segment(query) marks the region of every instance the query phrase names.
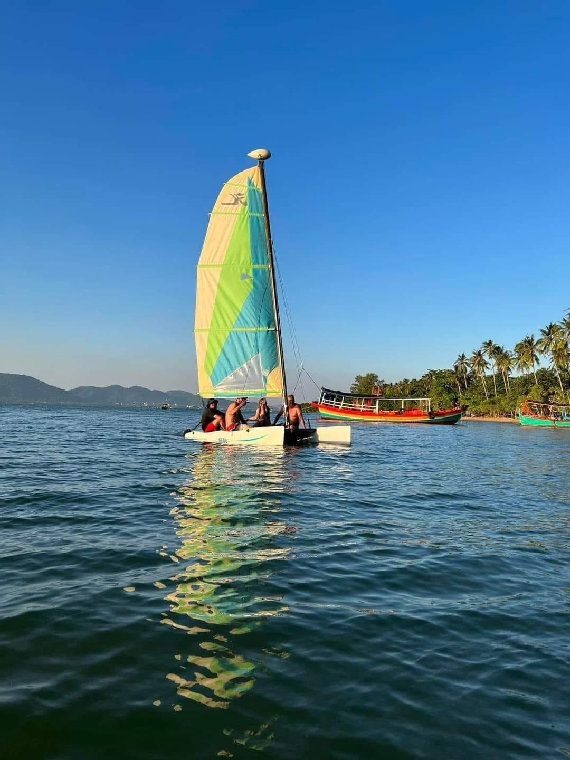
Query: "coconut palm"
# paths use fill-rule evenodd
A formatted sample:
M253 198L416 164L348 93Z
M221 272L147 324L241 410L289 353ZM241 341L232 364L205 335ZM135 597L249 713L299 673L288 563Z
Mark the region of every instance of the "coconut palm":
M519 372L526 375L528 371L528 367L523 344L520 342L515 345L513 358L514 368Z
M564 388L560 372L561 367L567 369L569 360L569 354L568 343L563 339L561 339L553 345L551 352L551 364L557 376L562 393L564 395Z
M567 343L570 343L570 310L568 310L566 314L560 322L560 326L562 330L562 334L564 339Z
M467 389L467 377L469 369L469 363L466 355L463 353L457 357L456 361L453 366L456 374L459 378L463 380L466 391Z
M461 398L463 388L462 387L461 382L463 375L458 371L457 366L454 365L452 372L453 379L456 384L458 389L459 395Z
M496 350L500 347L491 339L483 342L481 349L484 355L490 360L492 371L495 395L497 395L496 372L496 367L495 358Z
M481 379L487 401L489 397L485 377L485 369L487 369L489 365L483 353L482 349L476 349L473 353L469 361L471 368L477 373Z
M551 322L544 328L540 330L541 336L537 342L537 347L541 354L549 357L550 361L558 380L562 393L564 393L564 389L559 371L559 367L564 365L567 355L567 344L564 338L564 332L562 326L557 323ZM560 366L559 362L563 363Z
M535 382L538 386L538 381L536 373L536 367L540 363L538 355L538 343L533 334L529 334L515 346L515 356L517 369L524 371L533 371L535 378Z
M420 382L423 382L424 386L424 391L426 395L429 395L434 378L438 370L432 369L428 369L426 373L420 378Z
M509 392L510 386L509 373L513 366L513 355L504 347L498 347L495 357L496 366L502 374L505 392Z

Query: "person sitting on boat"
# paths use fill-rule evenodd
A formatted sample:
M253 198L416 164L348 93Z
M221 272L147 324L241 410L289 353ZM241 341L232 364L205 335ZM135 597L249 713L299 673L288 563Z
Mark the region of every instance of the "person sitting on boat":
M211 432L207 430L207 426L211 424L214 420L217 414L222 414L217 411L217 405L218 403L216 399L211 398L208 401L205 409L202 416L201 423L202 430L205 432Z
M247 419L255 422L254 427L263 427L271 425L270 412L267 402L265 398L261 398L259 401L258 406L255 413L253 417Z
M214 417L212 421L208 423L204 431L207 433L225 429L224 424L224 416L223 412L215 410Z
M247 428L247 424L242 415L241 410L247 404L247 399L243 397L238 397L235 401L230 404L226 411L225 420L225 429L228 431L232 431Z
M295 403L294 396L291 394L287 396L287 406L289 421L289 430L298 430L301 423L304 429L306 425L302 412L301 407ZM284 413L285 410L283 406L276 416L273 424L275 425L279 419Z

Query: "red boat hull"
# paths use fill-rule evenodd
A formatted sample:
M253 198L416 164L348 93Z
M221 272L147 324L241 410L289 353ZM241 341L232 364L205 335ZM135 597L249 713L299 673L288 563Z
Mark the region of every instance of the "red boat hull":
M349 420L357 422L377 422L435 424L454 424L461 420L464 409L459 407L427 413L418 409L376 412L363 410L344 409L312 401L312 406L318 410L322 418L326 419Z

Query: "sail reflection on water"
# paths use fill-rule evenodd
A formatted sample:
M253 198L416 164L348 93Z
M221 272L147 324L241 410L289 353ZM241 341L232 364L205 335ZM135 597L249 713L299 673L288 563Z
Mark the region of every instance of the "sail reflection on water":
M176 657L180 663L178 671L166 676L176 684L178 695L217 708L227 708L230 701L248 692L254 684L256 664L249 655L240 653L245 647L246 635L260 625L265 618L288 612L281 596L267 594L267 583L275 568L275 562L286 558L290 548L281 546L277 536L290 532L285 523L278 519L281 494L286 487L285 470L285 452L278 450L269 453L245 451L230 447L205 447L187 456L191 463L189 480L177 493L178 505L171 510L180 544L172 557L180 569L173 578L175 589L166 596L171 609L161 622L193 635L191 650Z

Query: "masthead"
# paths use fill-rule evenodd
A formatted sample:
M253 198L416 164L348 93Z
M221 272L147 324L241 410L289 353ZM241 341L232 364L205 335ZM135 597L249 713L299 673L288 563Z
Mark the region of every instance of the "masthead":
M271 157L271 153L268 149L264 148L260 148L252 151L248 153L248 156L253 159L261 161L269 159Z

